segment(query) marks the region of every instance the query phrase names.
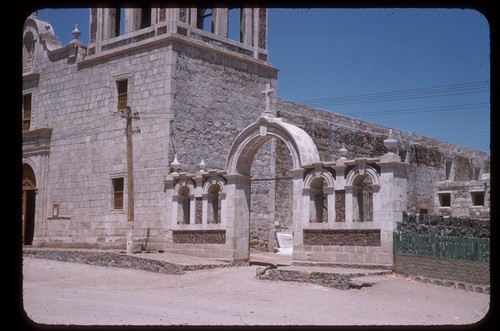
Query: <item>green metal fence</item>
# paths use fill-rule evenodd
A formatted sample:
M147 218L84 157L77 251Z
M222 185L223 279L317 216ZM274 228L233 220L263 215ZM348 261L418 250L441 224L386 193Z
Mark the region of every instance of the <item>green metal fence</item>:
M394 253L399 252L448 259L455 259L490 262L490 238L471 238L444 236L428 235L406 232L394 232L393 237Z

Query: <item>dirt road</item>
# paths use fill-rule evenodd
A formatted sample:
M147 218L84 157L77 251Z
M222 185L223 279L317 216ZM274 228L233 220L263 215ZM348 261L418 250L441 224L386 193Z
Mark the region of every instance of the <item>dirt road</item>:
M255 276L257 266L235 267L189 272L183 275L169 275L145 271L96 266L25 257L23 263L23 304L28 318L37 323L63 325L283 325L460 325L476 323L485 317L489 309L490 295L408 280L398 276L378 276L376 285L356 290L339 290L311 284L259 280Z

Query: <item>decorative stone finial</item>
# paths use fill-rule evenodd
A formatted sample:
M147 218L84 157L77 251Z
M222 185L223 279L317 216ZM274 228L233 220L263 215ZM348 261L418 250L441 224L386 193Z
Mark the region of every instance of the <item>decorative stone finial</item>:
M77 41L78 39L81 34L82 33L78 30L77 25L76 23L75 26L75 27L73 31L72 30L72 34Z
M177 174L177 172L180 168L180 163L177 159L177 154L175 154L174 157L174 161L171 162L170 165L171 168L173 172L171 173L176 174Z
M200 167L200 172L205 172L206 164L203 158L200 163L198 165L199 169Z
M394 154L397 150L398 140L392 136L392 129L390 129L388 138L383 141L385 147L387 148L388 152L388 153L392 153Z
M345 147L345 145L344 143L340 149L339 148L339 153L342 159L345 159L347 155L348 151Z

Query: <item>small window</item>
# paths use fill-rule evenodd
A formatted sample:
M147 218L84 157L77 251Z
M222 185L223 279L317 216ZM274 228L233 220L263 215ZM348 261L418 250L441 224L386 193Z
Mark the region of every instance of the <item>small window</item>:
M191 205L190 192L189 187L185 186L184 186L180 188L178 198L178 219L177 223L180 224L190 224L190 213Z
M451 160L447 160L445 163L445 167L446 175L445 179L448 180L450 180L451 176L453 161Z
M242 9L240 8L229 8L228 19L228 38L234 40L241 42L242 42L243 39L241 23L242 21Z
M480 179L481 167L474 167L473 170L473 178L474 180L478 180Z
M198 8L197 14L198 12L197 23L197 28L201 29L208 32L213 32L212 13L212 9L210 8Z
M428 214L428 209L422 208L420 209L419 210L419 214Z
M449 193L440 193L439 196L439 202L441 207L450 207L451 205L451 194Z
M32 107L32 94L27 94L23 96L23 101L22 128L23 131L28 131L30 127L31 123Z
M54 203L52 207L52 215L53 217L57 217L59 216L59 212L60 206L58 203Z
M408 154L407 150L401 150L400 152L400 156L401 162L407 162L407 154Z
M151 26L151 8L141 8L141 12L140 29L146 28L150 26Z
M484 206L484 199L485 195L484 192L471 192L472 205L475 206Z
M117 81L118 101L118 111L124 111L128 105L128 80L126 79L124 80Z
M124 186L124 179L125 178L122 177L118 178L113 178L112 181L114 198L113 201L113 209L123 209Z

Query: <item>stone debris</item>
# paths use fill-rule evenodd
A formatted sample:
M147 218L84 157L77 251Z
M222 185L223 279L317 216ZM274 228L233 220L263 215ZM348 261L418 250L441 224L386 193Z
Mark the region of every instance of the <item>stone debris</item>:
M287 281L305 283L310 283L343 290L358 289L365 287L370 287L376 284L375 278L368 276L380 276L389 274L391 271L382 270L350 271L344 272L340 269L334 268L323 268L325 271L316 271L314 267L304 267L300 268L294 267L279 268L275 267L268 267L266 268L258 268L256 272L256 278L264 280L283 281Z

